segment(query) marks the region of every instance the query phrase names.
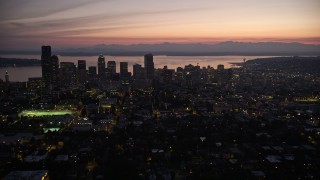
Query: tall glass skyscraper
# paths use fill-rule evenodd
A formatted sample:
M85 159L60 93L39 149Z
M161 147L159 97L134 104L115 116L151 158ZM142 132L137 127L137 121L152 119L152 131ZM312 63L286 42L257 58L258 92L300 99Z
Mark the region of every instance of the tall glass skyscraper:
M105 77L105 59L103 55L100 55L98 59L98 74L100 78L104 79Z
M51 56L51 46L42 46L41 62L42 70L42 78L44 83L46 87L52 89L52 88L57 86L58 84L59 66L59 60L57 56Z
M46 87L49 87L51 79L50 81L50 67L51 51L51 46L42 46L41 62L42 72L42 78L44 83Z
M153 79L154 77L154 68L153 55L151 54L146 54L144 57L144 61L145 75L146 79Z

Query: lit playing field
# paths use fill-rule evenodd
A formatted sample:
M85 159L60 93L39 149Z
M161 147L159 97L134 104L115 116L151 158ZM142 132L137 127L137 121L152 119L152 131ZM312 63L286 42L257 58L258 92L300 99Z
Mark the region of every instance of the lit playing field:
M67 115L71 115L72 113L72 111L65 110L55 111L57 110L48 111L32 110L30 111L27 110L23 111L18 115L19 117L24 116L33 117L50 116L56 116Z

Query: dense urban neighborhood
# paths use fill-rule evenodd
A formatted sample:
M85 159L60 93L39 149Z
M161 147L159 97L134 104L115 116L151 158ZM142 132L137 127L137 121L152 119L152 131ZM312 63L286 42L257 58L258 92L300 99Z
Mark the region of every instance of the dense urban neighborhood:
M202 67L191 63L173 70L168 67L154 67L153 54L145 54L143 64L133 64L133 72L128 72L128 62L106 61L103 55L97 56L97 66L86 66L86 60L79 60L77 64L70 62L59 62L58 56L52 55L50 46L42 46L41 64L43 77L31 78L26 82L11 82L9 77L15 75L6 73L5 79L0 80L0 177L6 179L17 179L23 177L30 179L161 179L239 179L298 179L320 179L320 126L320 57L278 57L252 60L240 59L234 68L227 69L223 65ZM116 72L116 65L120 65L120 72Z

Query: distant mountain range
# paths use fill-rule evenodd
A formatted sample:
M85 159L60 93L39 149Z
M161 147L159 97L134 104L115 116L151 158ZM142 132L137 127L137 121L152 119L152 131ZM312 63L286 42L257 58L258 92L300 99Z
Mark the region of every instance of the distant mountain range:
M296 43L268 42L249 43L245 42L237 42L229 41L216 44L179 44L173 43L151 44L143 44L121 45L111 45L101 44L89 47L75 48L71 48L62 50L58 52L61 55L96 55L101 53L111 55L142 55L146 53L152 53L158 55L320 55L320 45L315 45Z
M63 55L75 55L79 56L84 55L95 55L99 54L110 55L142 55L148 53L152 53L156 55L225 55L271 55L277 56L286 55L290 56L299 55L320 55L320 45L305 44L299 43L268 42L259 42L255 43L245 42L240 42L229 41L216 44L203 44L199 43L195 44L179 44L173 43L151 44L140 44L124 45L110 44L112 45L101 44L93 46L77 48L70 48L57 51L53 52L56 54Z

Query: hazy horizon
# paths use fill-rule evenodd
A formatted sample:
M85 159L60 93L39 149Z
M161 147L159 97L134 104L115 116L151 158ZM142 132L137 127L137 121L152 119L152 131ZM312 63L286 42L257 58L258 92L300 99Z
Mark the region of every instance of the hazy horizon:
M317 56L320 55L320 45L296 43L272 42L246 42L227 41L213 44L205 43L174 43L168 42L151 44L141 43L125 45L119 44L99 44L90 46L78 47L72 47L60 48L55 46L51 46L54 54L57 54L69 56L88 56L102 54L116 56L142 56L148 53L152 53L155 55L184 56L223 56L230 55L253 56L302 56L306 55L308 56L313 55ZM0 49L0 54L41 54L41 46L37 46L32 49L20 49L8 51Z

